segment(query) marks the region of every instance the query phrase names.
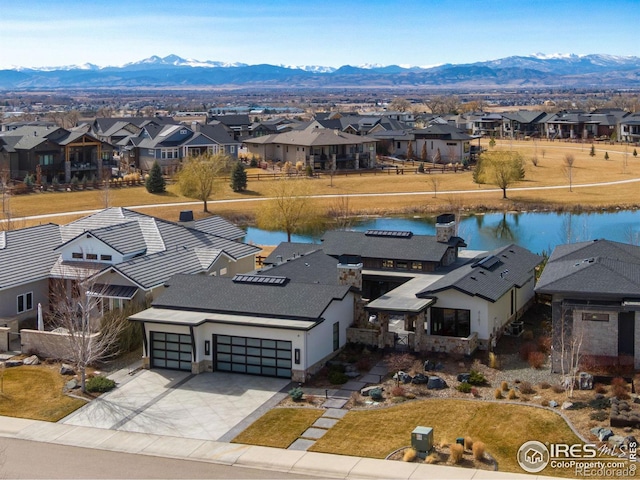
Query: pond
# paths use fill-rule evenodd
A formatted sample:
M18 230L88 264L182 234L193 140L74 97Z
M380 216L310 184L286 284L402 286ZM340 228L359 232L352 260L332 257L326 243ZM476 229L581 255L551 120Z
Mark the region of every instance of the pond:
M550 252L559 244L579 242L594 239L605 239L636 244L640 243L640 211L621 210L613 212L571 213L542 213L538 212L474 214L462 217L458 229L458 235L466 241L470 250L489 250L512 243L516 243L536 253ZM435 216L431 217L384 217L355 221L349 230L364 231L371 229L411 231L415 234L435 235ZM245 241L261 245L275 245L287 240L286 234L282 232L262 230L254 227L248 227ZM294 235L291 241L320 243L320 236Z

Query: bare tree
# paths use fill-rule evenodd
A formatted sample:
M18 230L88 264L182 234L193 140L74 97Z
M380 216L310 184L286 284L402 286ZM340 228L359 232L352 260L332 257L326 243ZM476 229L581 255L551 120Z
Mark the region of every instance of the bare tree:
M66 333L65 340L64 359L74 364L80 374L81 390L86 393L86 371L88 367L98 362L119 355L118 340L121 333L127 326L127 320L106 322L102 322L102 296L107 287L96 283L88 278L89 272L79 269L74 271L81 276L75 280L65 279L58 279L53 282L51 292L51 313L52 323Z
M563 172L565 176L569 182L570 192L572 192L572 187L574 171L575 158L573 154L566 154L564 157L564 163Z
M433 188L433 198L436 198L439 184L439 177L437 177L435 173L429 179L431 184Z
M560 367L560 372L562 376L562 383L570 398L573 396L574 387L579 370L582 353L581 353L584 336L584 330L581 322L576 322L574 318L574 312L573 308L563 305L560 306L560 316L554 323L553 333L554 335L554 349L558 352Z
M350 206L348 196L341 196L335 200L328 210L328 216L332 219L336 229L345 230L352 226L353 222L353 217Z

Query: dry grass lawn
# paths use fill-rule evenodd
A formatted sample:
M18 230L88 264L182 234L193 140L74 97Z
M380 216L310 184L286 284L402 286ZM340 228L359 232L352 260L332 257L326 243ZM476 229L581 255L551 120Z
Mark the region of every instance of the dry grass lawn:
M236 443L265 446L286 449L291 444L324 413L324 410L308 408L277 408L269 411L233 440Z
M25 366L6 368L4 372L2 393L0 393L0 415L7 416L55 422L61 419L84 405L85 401L70 397L62 393L63 387L67 379L58 373L58 366L48 365L39 365L37 366Z
M331 183L329 176L309 180L315 195L334 195L424 192L424 194L387 197L354 197L349 199L349 210L354 214L395 214L435 212L453 208L510 210L515 209L533 209L634 207L640 204L638 183L580 188L580 184L627 180L640 178L640 158L632 156L633 148L621 145L595 144L596 156L590 157L590 144L539 141L498 142L494 149L513 149L521 152L527 161L526 179L513 187L544 187L569 185L564 169L564 156L571 153L575 158L573 173L573 193L566 187L548 190L507 191L509 199L503 201L501 192L490 191L494 186L473 184L471 172L424 174L413 173L414 166L403 175L389 174L385 171L346 176L336 175ZM46 192L10 198L13 218L33 215L103 208L105 204L104 193L98 189L78 192ZM272 180L249 180L247 193L234 193L226 183L221 182L211 200L225 202L209 204L211 212L234 218L252 218L259 202L249 200L268 197ZM194 201L179 194L175 185L169 185L167 194L151 195L142 187L111 188L109 194L109 206L168 204ZM150 214L173 220L187 207L177 205L156 207L143 210ZM315 199L318 209L325 211L338 203L340 198ZM82 215L34 221L29 224L53 221L64 223ZM203 215L201 201L191 207L197 215ZM539 166L534 166L530 159L536 155ZM610 160L604 160L604 151L609 153ZM437 194L430 193L437 187ZM16 226L28 226L25 222Z

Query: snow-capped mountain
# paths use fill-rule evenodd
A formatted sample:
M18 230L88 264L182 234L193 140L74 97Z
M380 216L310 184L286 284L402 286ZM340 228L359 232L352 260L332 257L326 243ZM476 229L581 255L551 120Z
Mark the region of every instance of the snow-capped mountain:
M284 87L289 88L390 86L418 88L423 87L469 88L478 86L497 88L563 87L584 88L594 87L627 88L640 87L640 58L600 54L589 55L536 53L528 56L515 56L467 64L446 64L430 67L416 67L392 65L366 64L356 66L346 65L338 68L315 65L253 65L205 60L186 59L174 54L163 57L154 56L120 66L99 67L89 63L78 66L51 67L35 69L19 67L0 70L0 89L138 87L205 86Z

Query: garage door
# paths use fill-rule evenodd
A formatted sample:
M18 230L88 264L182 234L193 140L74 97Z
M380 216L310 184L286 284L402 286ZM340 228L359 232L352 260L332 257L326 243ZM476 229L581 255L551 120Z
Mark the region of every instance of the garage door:
M292 344L288 341L243 337L220 335L214 335L213 343L215 347L214 356L214 370L286 378L291 378L292 358Z
M159 332L151 332L151 342L152 346L151 359L151 367L191 371L192 367L192 351L191 336L189 335Z

